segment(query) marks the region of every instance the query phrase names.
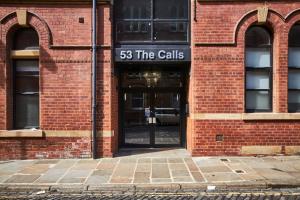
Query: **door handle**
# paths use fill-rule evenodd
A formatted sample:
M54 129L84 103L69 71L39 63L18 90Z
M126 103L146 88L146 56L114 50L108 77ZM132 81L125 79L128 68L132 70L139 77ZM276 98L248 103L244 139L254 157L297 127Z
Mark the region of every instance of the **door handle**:
M148 120L148 124L156 124L157 122L156 121L156 117L149 117Z
M156 124L156 117L153 117L152 122L154 124Z

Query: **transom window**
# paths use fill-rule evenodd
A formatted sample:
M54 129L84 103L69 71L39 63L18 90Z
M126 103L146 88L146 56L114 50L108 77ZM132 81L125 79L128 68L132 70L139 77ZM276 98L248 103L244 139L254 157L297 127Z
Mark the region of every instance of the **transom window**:
M245 101L246 108L246 112L265 112L272 111L272 41L271 36L268 30L263 27L257 26L252 26L246 33L245 42L246 46L245 53L246 61L245 59L246 71L246 103Z
M11 53L12 57L13 71L13 92L14 96L13 103L13 129L20 129L39 128L39 63L38 54L32 52L38 52L39 46L39 41L37 32L31 28L21 28L16 31L13 38L13 44Z
M153 43L158 42L188 42L188 29L189 25L188 8L188 0L137 0L118 0L116 8L116 42L149 42Z
M289 68L288 77L289 77L288 84L288 108L289 112L300 112L300 24L295 24L292 28L289 35L289 49L288 64Z

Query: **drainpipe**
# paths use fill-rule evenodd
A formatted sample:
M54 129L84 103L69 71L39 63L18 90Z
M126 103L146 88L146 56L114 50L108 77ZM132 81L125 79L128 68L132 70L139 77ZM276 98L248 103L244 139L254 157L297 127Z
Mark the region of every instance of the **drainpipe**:
M93 1L92 4L92 143L93 159L96 159L97 157L97 137L96 118L97 101L96 98L96 53L97 53L96 38L97 34L95 33L97 32L96 27L96 12L97 0L91 0Z

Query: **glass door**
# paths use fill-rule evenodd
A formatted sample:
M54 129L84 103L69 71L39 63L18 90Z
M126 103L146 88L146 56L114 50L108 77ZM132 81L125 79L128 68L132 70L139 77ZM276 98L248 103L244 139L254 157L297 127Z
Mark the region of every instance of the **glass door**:
M157 147L162 146L179 146L181 143L180 125L181 119L181 112L180 107L181 97L179 92L157 92L152 90L150 91L132 91L124 93L123 129L123 143L127 146Z
M149 146L151 143L151 133L150 129L152 124L151 117L150 97L150 93L146 92L141 92L138 91L134 92L125 92L123 97L124 101L123 121L123 143L126 145L140 145Z
M183 71L159 70L150 69L138 70L133 69L129 70L125 70L121 75L121 91L120 96L121 104L120 109L121 135L120 139L123 147L160 147L183 146L185 139L184 131L185 123L185 97L184 86L185 78Z
M154 141L155 145L160 145L168 146L181 145L180 134L180 128L181 114L180 105L181 105L180 101L181 97L179 92L154 92L154 96L153 107L155 116L154 117Z

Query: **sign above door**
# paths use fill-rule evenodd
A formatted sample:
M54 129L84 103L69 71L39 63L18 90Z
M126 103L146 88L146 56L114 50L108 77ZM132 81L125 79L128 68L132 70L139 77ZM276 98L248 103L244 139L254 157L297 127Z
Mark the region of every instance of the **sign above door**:
M118 62L133 62L131 63L138 62L148 62L146 63L153 62L166 62L164 63L171 62L187 62L191 61L190 48L185 45L183 46L179 45L175 46L169 46L149 45L145 46L137 45L132 45L128 46L123 46L119 48L115 48L115 61Z

